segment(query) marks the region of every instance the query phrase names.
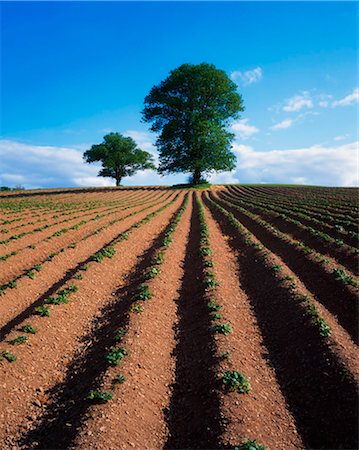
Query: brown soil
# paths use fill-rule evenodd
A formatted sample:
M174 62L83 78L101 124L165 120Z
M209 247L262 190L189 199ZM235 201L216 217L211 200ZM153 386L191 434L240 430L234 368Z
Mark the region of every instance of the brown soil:
M82 280L75 281L80 290L73 295L72 301L66 305L52 308L50 318L31 317L27 322L39 329L38 333L30 338L30 343L17 347L16 352L18 359L15 364L2 363L2 371L0 375L0 385L1 389L0 404L1 415L0 440L8 446L16 445L20 433L32 428L35 421L42 413L50 397L51 389L58 383L64 380L66 369L71 363L79 348L87 347L91 342L87 341L81 341L81 336L85 335L90 326L91 321L105 305L112 301L111 293L124 282L126 276L136 264L137 259L147 248L151 247L154 239L158 233L168 222L170 216L179 205L180 199L147 224L134 231L130 239L117 245L120 249L113 259L105 260L100 264L92 263ZM122 252L128 256L121 259Z
M245 209L258 215L259 217L272 225L282 232L288 234L293 238L303 242L308 246L316 250L321 253L326 254L337 260L339 265L341 264L357 275L359 274L358 258L354 248L346 245L339 247L331 243L323 242L316 237L309 234L306 230L302 229L296 225L287 222L278 218L275 218L261 209L247 205ZM237 203L235 198L226 196L222 197L223 193L222 191L221 198L222 198L235 204Z
M0 283L4 283L15 277L21 275L23 271L32 267L33 265L42 263L52 252L56 252L70 244L74 243L76 244L87 235L95 231L101 227L108 224L112 221L126 216L135 211L139 211L147 206L141 201L139 205L125 210L121 208L110 215L84 225L77 230L73 230L60 236L55 237L49 241L45 239L36 242L36 249L28 248L22 249L19 254L13 256L7 260L0 263L0 267L6 267L6 271L0 279ZM148 205L160 200L159 196L149 200ZM111 229L115 229L115 226L110 226Z
M243 289L247 294L261 330L264 345L268 350L268 360L273 367L289 408L295 418L298 430L306 445L311 448L355 448L357 444L357 417L353 411L357 411L357 386L353 378L344 374L343 364L324 341L303 312L301 304L290 297L290 293L277 279L263 260L258 258L255 249L247 247L232 226L210 206L221 227L222 233L230 236L229 243L237 252L239 274ZM332 412L338 410L342 411L340 417Z
M358 338L357 315L357 293L352 289L347 287L335 279L332 274L315 260L302 252L296 247L284 241L246 215L233 208L222 204L238 218L248 230L254 234L266 247L281 258L293 272L297 274L306 287L310 290L319 302L320 302L338 318L339 323L344 327L357 343Z
M206 220L209 228L211 245L213 252L214 271L219 285L216 289L216 298L221 307L222 322L231 324L234 331L227 336L218 338L217 343L219 354L230 351L230 360L221 363L223 370L237 370L250 379L252 389L249 395L239 395L235 393L221 396L221 400L223 411L227 424L222 439L224 443L229 443L234 446L243 441L245 437L255 439L265 445L267 449L287 449L302 448L303 446L297 431L294 419L288 410L273 370L264 356L269 353L263 344L259 326L250 306L250 302L246 294L242 289L237 268L237 258L218 225L206 209Z
M192 202L191 200L173 237L174 241L165 254L165 262L161 267L161 274L149 283L153 297L145 305L143 314L131 314L129 318L129 331L122 345L131 352L118 369L115 368L108 370L102 384L103 388L107 388L111 385L111 381L119 371L126 376L126 382L115 391L116 401L103 407L95 407L93 413L94 418L85 424L74 446L80 448L113 449L121 448L126 449L131 447L162 448L166 441L168 432L165 420L165 413L170 404L171 386L175 376L175 362L171 355L175 345L174 325L177 321L177 302L184 270L185 249L188 241ZM132 285L136 286L140 267L136 267L132 277ZM118 299L123 301L126 296L131 293L131 285L127 285L125 294ZM121 427L115 426L121 416ZM145 258L138 265L146 265Z
M39 272L33 280L25 276L17 282L18 286L16 289L8 289L2 297L2 301L0 304L0 340L3 340L11 330L32 314L34 307L40 306L47 297L52 296L65 283L72 278L76 271L82 266L88 263L90 256L109 243L133 224L159 208L162 204L152 207L140 213L126 219L94 236L90 240L86 240L79 243L76 249L69 249L65 252L61 253L50 262L46 264L46 269Z

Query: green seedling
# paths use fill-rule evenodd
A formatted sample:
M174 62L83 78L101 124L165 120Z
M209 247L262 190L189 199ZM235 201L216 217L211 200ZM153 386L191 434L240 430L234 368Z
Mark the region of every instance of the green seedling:
M254 440L246 439L243 443L237 446L235 446L233 450L265 450L265 446L261 444L259 444Z
M149 269L148 270L145 274L145 279L148 280L154 278L161 273L161 272L160 268L156 267L153 267Z
M214 311L210 313L211 319L214 321L220 320L222 318L221 314L217 313L219 312Z
M7 360L7 361L11 363L12 362L16 361L17 358L16 355L12 354L6 350L4 350L3 352L2 350L1 356Z
M223 372L222 379L222 383L224 384L225 388L232 392L236 391L240 393L249 393L251 389L249 381L246 377L237 371L233 370L227 370Z
M76 243L71 243L73 244L69 244L68 247L70 249L75 249L77 245Z
M112 365L116 366L120 364L121 360L128 354L128 351L124 348L116 348L114 347L110 349L110 350L105 356L106 361Z
M146 284L143 284L139 287L136 297L137 298L141 300L147 300L153 297L150 291L150 287Z
M137 305L133 305L130 307L130 311L133 312L138 313L142 313L144 311L144 307L142 305L136 304Z
M24 343L27 342L28 338L27 336L18 336L17 338L10 340L7 342L11 345L19 345Z
M213 262L209 260L205 260L203 264L205 268L212 267L214 266Z
M274 265L273 267L272 265L272 270L275 272L279 272L281 269L282 268L281 265Z
M12 280L10 280L7 285L8 287L12 289L17 288L17 284L16 281Z
M164 261L164 253L163 251L159 251L154 257L152 261L153 264L157 264L159 265L163 263Z
M39 306L34 308L34 314L43 317L48 317L50 316L50 312L49 308L48 308L44 306Z
M215 274L211 272L207 272L207 275L204 280L204 284L206 288L212 288L217 286L220 284L215 280L214 275Z
M80 273L77 274L73 277L78 280L82 280L83 279L83 275Z
M116 333L115 340L116 342L120 342L127 333L129 331L125 329L119 329Z
M223 307L217 303L216 300L212 299L208 304L208 307L210 311L218 311Z
M31 279L33 280L35 277L35 272L33 270L29 270L26 275Z
M86 265L82 267L81 266L80 270L85 271L86 271L90 268L88 267L90 266Z
M125 376L121 374L118 374L112 381L112 385L115 386L119 384L123 384L126 380Z
M202 247L201 246L200 251L201 256L208 256L212 254L212 250L208 247Z
M336 280L338 280L342 282L343 284L348 285L354 285L356 284L354 278L346 274L344 270L340 268L336 268L333 270L333 274L335 275Z
M20 328L20 332L21 331L25 333L32 334L36 334L37 330L36 328L30 325L27 324L23 326Z
M38 264L34 265L33 269L38 272L40 272L42 270L42 266L41 264Z
M211 330L213 333L224 334L222 335L227 335L233 331L232 327L228 324L219 324L212 326Z
M108 401L112 400L113 396L112 394L108 392L104 392L102 393L97 390L91 390L88 395L87 398L89 400L100 403L105 403Z
M219 356L220 359L222 360L226 360L230 359L230 351L224 351L226 352L221 352Z
M331 330L330 326L325 323L324 319L318 317L315 322L318 325L319 329L320 335L324 337L329 337L331 334Z

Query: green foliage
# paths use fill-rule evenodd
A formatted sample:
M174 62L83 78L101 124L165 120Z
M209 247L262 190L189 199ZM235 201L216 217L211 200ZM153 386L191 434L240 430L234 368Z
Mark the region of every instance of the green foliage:
M44 306L39 306L34 308L34 314L43 317L48 317L50 316L50 312L49 308L48 308Z
M333 274L335 275L336 280L338 280L342 282L343 284L348 285L355 285L357 284L353 278L352 276L347 275L343 269L339 268L336 268L333 270Z
M30 325L26 324L20 328L20 332L21 331L25 333L32 334L36 334L37 330L35 327L34 327Z
M226 389L232 392L236 391L242 393L249 393L251 388L249 382L248 378L243 375L237 371L233 370L227 370L223 372L222 381Z
M17 338L10 340L7 342L11 345L19 345L24 343L27 342L28 338L27 336L18 336Z
M137 293L136 298L142 300L147 300L153 297L150 291L150 287L146 284L142 284L139 288Z
M106 361L115 366L119 365L121 361L128 353L126 349L124 348L120 348L112 347L108 353L105 356Z
M150 169L155 169L153 162L153 158L151 154L137 148L137 145L131 137L125 137L118 133L112 133L105 135L101 144L92 145L91 149L87 150L83 156L86 162L90 163L100 161L102 164L102 169L97 176L110 177L116 179L116 185L119 186L123 177L130 176L139 170Z
M130 311L133 312L140 313L144 311L144 307L141 305L137 304L130 306Z
M213 326L212 326L211 330L213 333L224 334L222 335L227 335L233 331L232 327L228 324L217 324Z
M125 329L119 329L119 331L118 329L116 333L115 340L116 342L120 342L127 333L129 331Z
M88 395L87 399L92 401L95 402L101 403L105 403L108 401L112 400L113 396L112 394L108 392L104 392L102 393L97 390L91 390Z
M217 303L216 300L212 299L208 304L209 305L207 305L211 312L212 311L218 311L223 307Z
M265 450L265 446L256 442L256 440L245 439L245 441L237 446L235 446L233 450Z
M116 251L113 247L109 246L107 247L106 247L94 254L91 259L99 263L103 261L106 258L111 258L115 255Z
M26 275L31 279L33 280L35 277L35 272L33 270L29 270Z
M115 386L119 384L123 384L126 380L125 376L121 374L118 374L112 381L112 385Z
M7 360L7 361L11 363L12 362L16 361L17 358L16 355L12 354L6 350L4 350L3 352L2 350L1 356Z
M237 86L227 75L224 71L218 69L213 65L203 63L198 65L184 64L172 71L168 77L158 85L153 87L145 100L145 106L143 112L143 118L145 122L152 123L151 132L161 132L156 142L160 155L160 165L158 169L160 173L192 172L192 184L197 185L201 183L202 173L207 173L213 170L218 171L224 171L233 170L236 157L231 151L231 145L234 135L225 129L231 119L239 118L239 112L243 110L242 99L237 92Z
M145 279L148 280L154 278L161 273L161 269L156 267L150 267L145 274Z

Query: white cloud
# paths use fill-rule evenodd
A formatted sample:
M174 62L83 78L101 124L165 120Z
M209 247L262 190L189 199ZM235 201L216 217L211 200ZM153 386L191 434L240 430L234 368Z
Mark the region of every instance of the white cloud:
M342 141L348 139L351 135L349 133L345 133L347 134L341 135L334 137L334 141Z
M248 124L248 119L242 119L238 121L234 123L233 123L231 127L234 133L240 137L242 139L247 139L258 132L260 130L256 127Z
M300 183L321 185L346 186L357 186L358 148L359 142L335 146L326 146L316 145L311 147L285 150L257 151L250 146L241 144L237 141L233 145L233 150L239 159L236 171L213 174L210 178L213 183ZM27 189L41 187L100 186L115 185L111 179L97 177L99 166L85 163L82 158L82 151L71 148L30 145L8 140L0 140L0 185L7 185L11 186L22 185ZM167 185L183 182L187 175L174 175L162 177L153 171L139 171L136 175L124 180L124 185ZM140 138L146 139L145 134L137 136L140 146Z
M243 72L239 71L235 71L231 72L230 76L232 80L236 82L236 83L241 82L245 85L249 85L259 81L263 78L263 72L261 68L262 67L257 67L254 69Z
M238 164L234 176L242 183L303 183L317 185L348 186L358 186L358 177L357 173L358 161L358 142L353 143L339 146L327 147L317 145L305 148L285 150L256 151L250 146L234 144L233 148L237 156Z
M284 120L278 123L271 127L271 129L275 130L286 129L292 126L293 122L293 120L291 119L284 119Z
M313 106L313 102L309 92L307 91L303 91L300 95L296 95L286 100L286 102L282 109L287 112L293 112L298 111L304 108L312 108Z
M352 93L339 100L335 101L332 102L332 107L343 106L348 106L352 104L359 103L359 88L355 88Z

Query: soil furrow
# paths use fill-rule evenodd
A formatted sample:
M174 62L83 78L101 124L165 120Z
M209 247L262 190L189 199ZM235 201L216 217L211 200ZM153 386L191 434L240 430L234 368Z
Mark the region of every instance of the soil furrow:
M268 360L275 370L276 376L291 411L296 420L298 429L307 447L312 448L356 448L357 444L357 403L357 386L353 379L343 373L343 367L328 347L323 339L319 339L319 333L309 322L298 302L290 298L290 292L279 283L274 273L270 272L263 259L259 258L255 247L248 247L238 233L210 203L206 202L220 226L222 233L230 237L229 243L237 253L238 269L242 287L250 300L260 328L264 344L268 351Z
M120 369L127 381L114 392L115 400L107 405L98 406L94 412L95 417L86 422L73 446L75 448L117 449L138 448L158 449L163 447L168 433L164 417L170 401L170 386L174 378L174 362L171 353L175 345L173 325L176 321L176 300L178 299L183 270L186 246L188 238L192 205L191 199L174 235L174 241L165 254L164 262L161 266L161 274L148 283L153 294L152 299L145 303L143 314L130 314L128 332L121 344L129 349L129 355L123 360ZM113 368L107 372L103 385L110 386L119 369ZM117 426L119 417L121 417L121 427Z
M1 318L0 323L0 339L2 339L16 326L30 314L33 308L40 305L47 297L52 295L63 283L70 279L77 270L87 264L93 254L112 242L133 224L145 217L151 212L157 210L158 206L151 206L144 211L124 220L113 230L104 230L101 234L94 237L89 241L83 241L76 247L76 251L70 257L67 252L59 254L50 264L46 269L40 272L36 278L32 280L27 277L20 280L18 288L7 290L0 305ZM174 198L174 194L169 198Z
M264 220L277 228L282 232L288 234L295 239L304 242L307 246L311 247L321 253L329 255L358 276L359 271L358 264L358 255L357 250L344 244L340 246L334 242L327 242L309 233L309 228L297 223L296 224L287 222L291 219L283 219L279 217L274 217L273 214L269 213L262 207L256 207L246 204L244 205L240 199L229 196L225 193L220 193L221 198L236 204L240 203L240 205L249 211L254 213L261 217Z
M192 213L190 233L186 251L184 273L178 302L178 324L176 328L176 336L177 344L173 354L176 360L175 379L172 389L172 395L166 418L169 434L165 447L171 449L193 448L218 449L221 432L220 407L218 393L215 388L218 383L215 372L216 362L214 351L214 340L210 328L211 324L208 307L204 299L204 285L202 281L202 266L200 258L198 257L200 248L199 235L200 230L199 226L198 207L194 201Z
M3 262L0 262L0 267L5 267L8 269L4 273L4 278L1 278L1 283L5 283L12 279L21 275L24 271L28 270L36 264L40 264L45 261L48 256L54 252L58 252L62 249L66 249L69 244L74 247L88 236L89 238L94 233L99 231L103 232L102 227L110 227L113 222L124 218L137 210L141 211L147 203L150 204L160 200L160 196L149 201L139 202L136 204L127 206L112 213L111 221L108 216L91 221L79 229L74 230L70 233L66 233L51 240L46 239L37 243L34 249L28 246L21 250L15 255Z
M37 424L22 440L22 444L27 448L67 448L72 447L80 429L85 421L96 414L96 408L91 409L91 403L87 399L88 392L92 389L98 389L105 382L106 372L111 372L105 357L106 352L114 344L118 329L127 329L131 322L130 307L134 302L136 290L142 281L144 271L151 263L157 249L161 246L169 220L168 219L159 229L144 253L139 256L136 264L127 275L125 284L113 293L111 301L96 316L92 324L90 332L81 339L88 343L83 352L79 352L71 362L63 382L53 387L50 393L51 401ZM133 343L137 346L138 334L138 329ZM97 411L100 413L98 420L102 415L101 408ZM114 375L117 371L109 374L109 378ZM133 386L130 390L133 398ZM178 212L172 211L173 216ZM127 347L131 353L131 346ZM72 426L68 429L69 422ZM78 400L73 402L74 397Z
M249 377L251 385L251 392L247 395L229 394L221 395L221 408L227 423L221 440L226 444L237 445L246 438L254 439L264 444L267 450L303 448L302 444L296 428L295 421L286 406L286 402L276 379L275 374L266 357L268 350L264 347L259 326L251 308L249 299L242 289L237 268L237 252L228 243L219 226L206 208L205 213L210 233L213 256L214 270L219 285L216 289L216 297L222 308L220 312L223 322L232 324L233 332L224 337L218 336L216 341L220 355L229 353L229 359L223 359L221 364L227 369L237 370Z
M85 336L90 329L92 320L98 315L100 310L113 301L112 293L116 290L116 286L125 285L125 277L136 265L138 257L151 246L159 231L168 223L169 219L181 202L182 195L162 213L152 219L148 224L133 231L133 239L121 242L121 249L127 257L122 259L121 254L117 254L110 260L106 259L101 264L93 263L84 275L83 280L75 281L79 289L71 302L66 305L52 308L50 318L32 317L30 323L41 330L35 335L31 337L30 343L15 348L19 359L11 365L6 362L1 363L0 383L1 393L0 399L1 403L2 419L0 426L0 441L9 446L16 444L20 432L31 429L49 401L49 395L52 390L53 386L64 381L66 366L70 365L76 353L89 346L91 342L80 340L81 336Z
M357 344L358 338L357 315L358 311L357 296L355 292L350 290L335 279L334 275L328 272L315 261L309 258L294 246L284 241L259 224L249 217L237 210L223 203L219 199L219 203L234 214L246 228L250 231L269 249L280 256L292 271L297 274L308 290L314 294L315 298L327 308L330 312L336 316L338 321L347 331L352 337Z

